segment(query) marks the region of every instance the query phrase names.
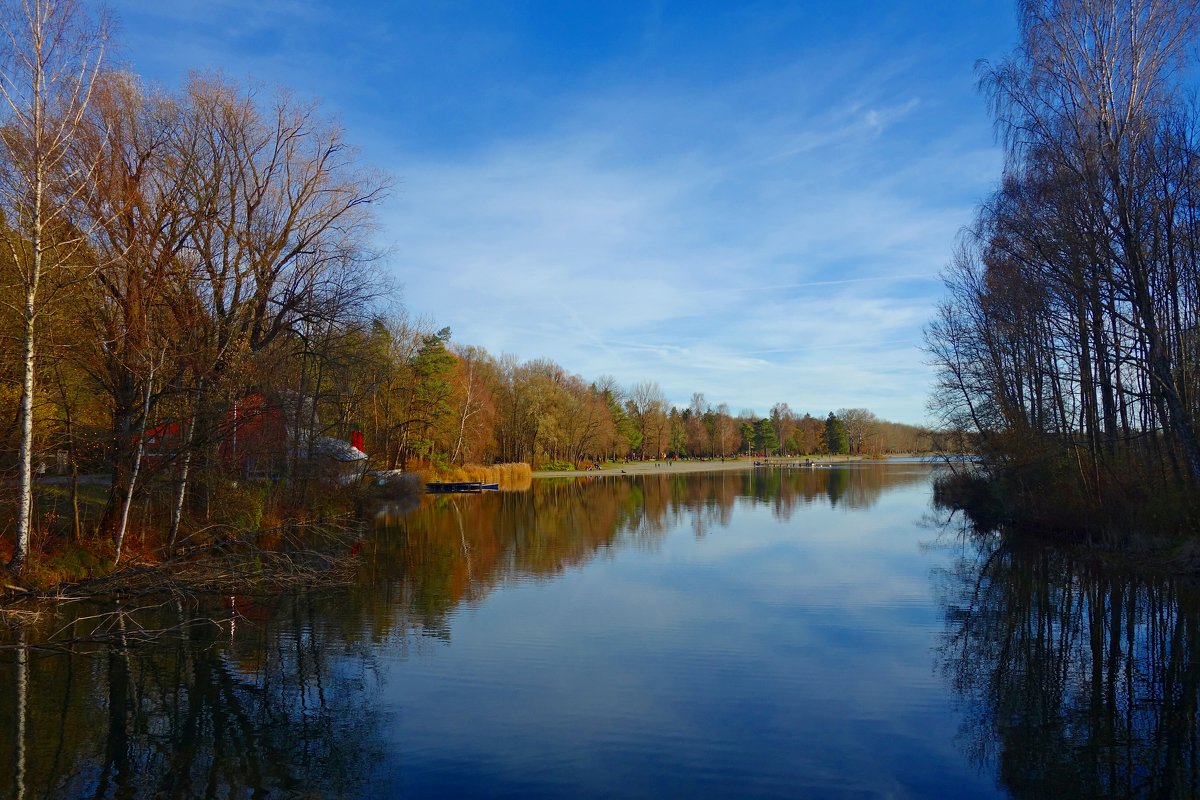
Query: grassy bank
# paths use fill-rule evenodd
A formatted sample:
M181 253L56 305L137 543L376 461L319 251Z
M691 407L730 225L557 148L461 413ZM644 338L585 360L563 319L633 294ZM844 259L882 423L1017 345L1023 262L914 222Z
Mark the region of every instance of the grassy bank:
M213 481L191 503L181 524L173 551L168 553L169 520L165 512L173 486L151 483L133 502L118 564L114 536L101 528L109 493L108 481L90 478L80 483L77 498L72 498L70 487L59 480L40 483L35 487L33 520L28 557L18 578L0 567L0 580L9 596L57 592L66 587L128 573L128 569L147 570L165 568L193 575L201 574L195 563L240 549L257 551L256 563L269 565L272 561L261 553L296 551L296 539L289 534L311 523L350 518L367 495L366 488L313 481L304 486L268 481ZM0 564L8 564L13 552L13 536L0 537ZM250 576L250 570L239 570L241 577Z
M1191 492L1183 491L1168 483L1147 480L1112 482L1103 493L1090 492L1066 473L1054 470L1051 465L1041 464L973 469L943 474L934 481L934 502L942 508L963 513L976 531L999 534L1016 542L1038 542L1086 548L1100 557L1134 561L1145 567L1173 572L1200 572L1200 500Z

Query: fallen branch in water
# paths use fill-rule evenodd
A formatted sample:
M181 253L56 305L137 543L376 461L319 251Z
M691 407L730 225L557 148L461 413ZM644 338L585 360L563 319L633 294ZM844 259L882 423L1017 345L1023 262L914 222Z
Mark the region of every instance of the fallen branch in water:
M155 563L135 561L112 573L72 584L64 584L45 594L43 598L63 600L100 597L111 595L125 597L172 593L223 593L252 594L290 588L343 585L352 579L354 569L353 548L363 535L363 525L342 518L314 523L293 523L262 531L242 532L232 528L210 528L203 531L210 543L181 549L171 560ZM272 542L271 548L260 545L265 540Z
M232 609L219 615L201 611L201 597L217 595L273 595L285 590L325 588L348 585L353 581L357 564L356 551L365 527L344 518L312 523L294 523L263 531L246 532L228 528L210 528L202 533L209 543L179 550L173 558L159 563L130 561L112 573L37 593L22 589L23 595L3 609L2 624L13 629L41 622L46 615L59 616L69 604L87 601L101 608L96 613L75 617L35 645L0 643L0 650L27 647L46 650L63 650L90 644L147 642L205 625L222 626L242 618ZM180 621L172 625L156 627L142 621L169 604L173 604ZM146 602L153 597L164 598L158 603Z

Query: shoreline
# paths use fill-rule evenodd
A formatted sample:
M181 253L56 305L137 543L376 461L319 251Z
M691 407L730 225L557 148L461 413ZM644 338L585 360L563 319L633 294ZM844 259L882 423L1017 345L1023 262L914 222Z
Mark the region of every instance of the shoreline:
M672 474L731 471L753 468L756 459L748 458L708 460L642 461L609 465L599 470L533 471L532 478L592 477L622 475ZM815 466L839 465L854 463L885 463L896 458L914 457L909 454L897 454L881 458L868 458L846 455L827 455L810 458ZM792 464L805 461L810 457L789 458L774 457L768 461L772 464Z

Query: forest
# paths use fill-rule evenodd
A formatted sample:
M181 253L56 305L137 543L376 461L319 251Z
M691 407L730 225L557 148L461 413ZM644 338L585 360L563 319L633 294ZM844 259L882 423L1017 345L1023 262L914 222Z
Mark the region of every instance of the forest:
M980 208L945 276L947 295L927 331L927 347L940 376L934 407L944 426L977 434L996 516L1074 532L1114 526L1189 529L1197 516L1196 490L1200 475L1200 148L1200 111L1195 98L1197 3L1162 0L1043 2L1019 2L1020 44L1009 60L979 66L981 88L990 100L1006 157L1000 185Z
M694 396L688 408L675 408L652 381L621 388L611 376L587 381L546 360L522 361L452 341L449 329L407 315L374 241L377 207L388 195L392 180L363 164L341 127L316 104L212 75L194 75L177 92L148 85L132 72L109 67L110 23L101 11L76 2L10 4L1 25L6 59L0 85L0 290L3 547L11 549L10 571L18 575L30 552L86 543L118 561L133 529L142 552L172 553L182 539L220 523L252 528L325 506L331 493L368 468L436 473L462 464L527 463L537 467L575 467L619 459L831 452L865 454L929 449L926 431L877 419L865 409L844 409L819 420L779 402L764 419Z

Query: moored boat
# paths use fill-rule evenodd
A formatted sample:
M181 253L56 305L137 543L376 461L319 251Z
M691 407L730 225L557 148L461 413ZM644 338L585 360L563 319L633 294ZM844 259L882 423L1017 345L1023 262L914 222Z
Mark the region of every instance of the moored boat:
M474 481L476 482L430 482L426 484L427 491L433 493L453 493L476 492L483 491L484 485L482 482Z

